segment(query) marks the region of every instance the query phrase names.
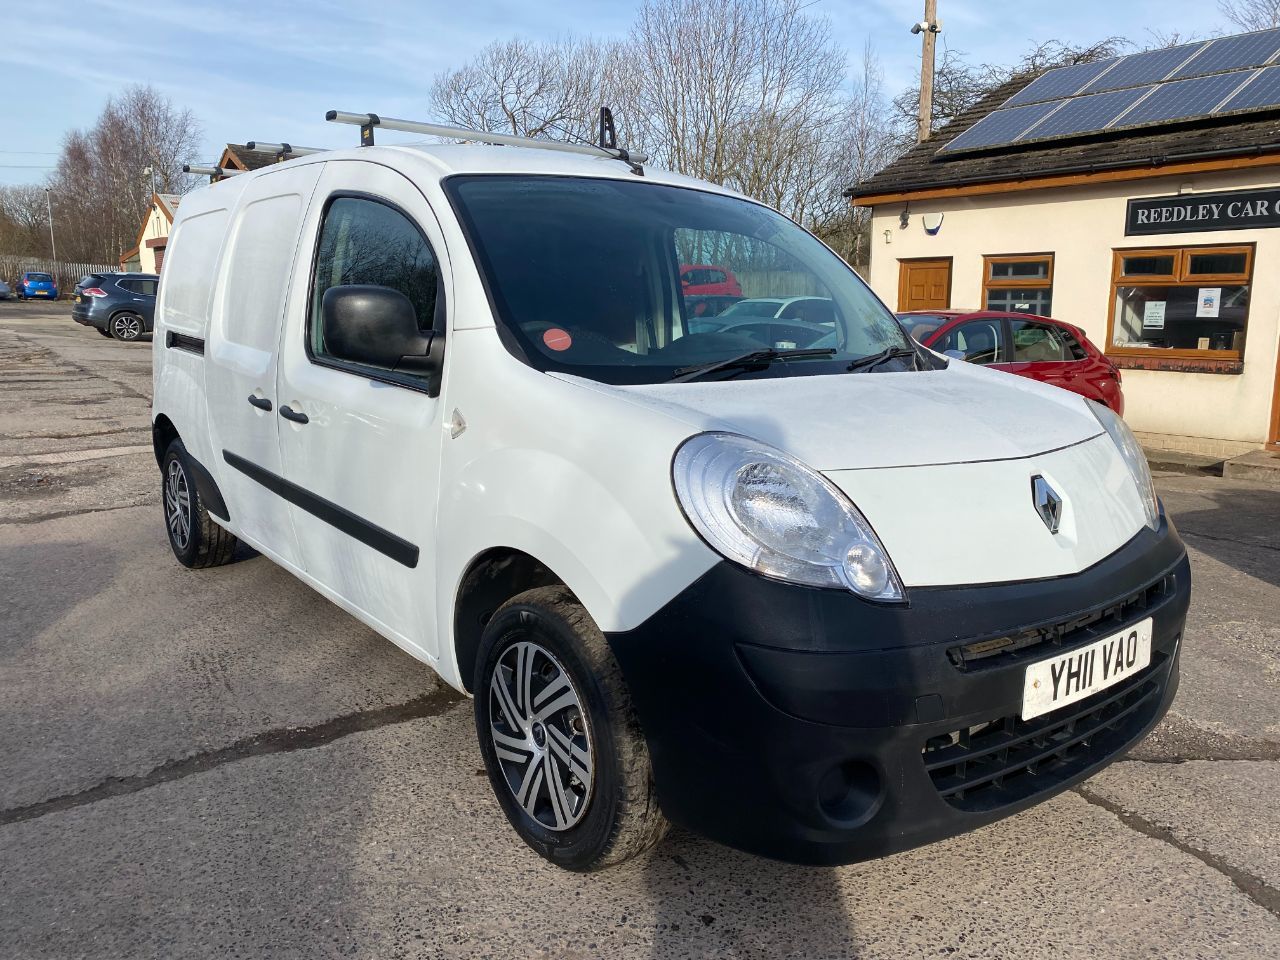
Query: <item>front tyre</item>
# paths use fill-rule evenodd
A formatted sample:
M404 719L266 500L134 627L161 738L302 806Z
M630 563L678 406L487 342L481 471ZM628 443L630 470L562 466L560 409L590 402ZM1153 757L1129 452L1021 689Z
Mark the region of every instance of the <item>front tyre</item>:
M491 619L482 636L473 687L477 732L489 779L506 816L523 840L547 860L570 871L593 871L621 863L652 847L666 833L667 823L656 803L649 753L619 667L598 627L566 586L551 586L532 589L508 601Z
M211 518L198 491L190 459L180 438L170 443L162 460L162 502L169 541L177 560L188 568L203 568L221 565L231 562L238 542L237 538Z

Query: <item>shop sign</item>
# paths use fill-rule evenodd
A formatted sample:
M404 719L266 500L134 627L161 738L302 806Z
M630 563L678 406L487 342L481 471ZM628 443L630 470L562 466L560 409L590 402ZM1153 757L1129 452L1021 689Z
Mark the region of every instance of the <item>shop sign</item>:
M1128 200L1125 236L1189 233L1194 232L1280 227L1280 187L1255 190L1176 195L1167 197L1137 198Z

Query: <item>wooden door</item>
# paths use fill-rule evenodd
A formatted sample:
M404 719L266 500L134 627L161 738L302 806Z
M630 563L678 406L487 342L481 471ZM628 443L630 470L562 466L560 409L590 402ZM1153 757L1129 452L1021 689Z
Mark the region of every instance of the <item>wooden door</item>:
M951 258L923 260L900 260L899 311L946 309L950 306L951 272L952 264Z

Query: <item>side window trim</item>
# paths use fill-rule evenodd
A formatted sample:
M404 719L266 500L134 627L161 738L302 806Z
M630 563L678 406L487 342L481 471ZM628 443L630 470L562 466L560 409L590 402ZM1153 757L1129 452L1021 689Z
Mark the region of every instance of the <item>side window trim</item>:
M336 370L347 374L430 395L431 391L426 381L420 378L333 357L316 355L313 349L311 336L315 317L315 286L317 275L317 261L331 207L339 199L354 199L376 203L394 211L406 220L417 233L435 261L437 272L436 298L431 330L438 336L447 330L447 314L446 291L438 253L416 218L394 201L368 192L349 189L336 189L325 198L309 260L306 315L302 339L308 361L314 365Z

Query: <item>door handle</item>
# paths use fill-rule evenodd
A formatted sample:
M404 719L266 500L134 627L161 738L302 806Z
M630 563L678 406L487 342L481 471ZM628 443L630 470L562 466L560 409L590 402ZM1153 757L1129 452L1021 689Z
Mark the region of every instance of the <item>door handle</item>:
M287 405L282 405L279 409L279 415L290 421L301 424L305 424L309 422L308 416L304 413L299 411L295 411Z
M272 408L272 404L270 400L266 398L250 395L247 399L250 404L256 408L269 412Z

